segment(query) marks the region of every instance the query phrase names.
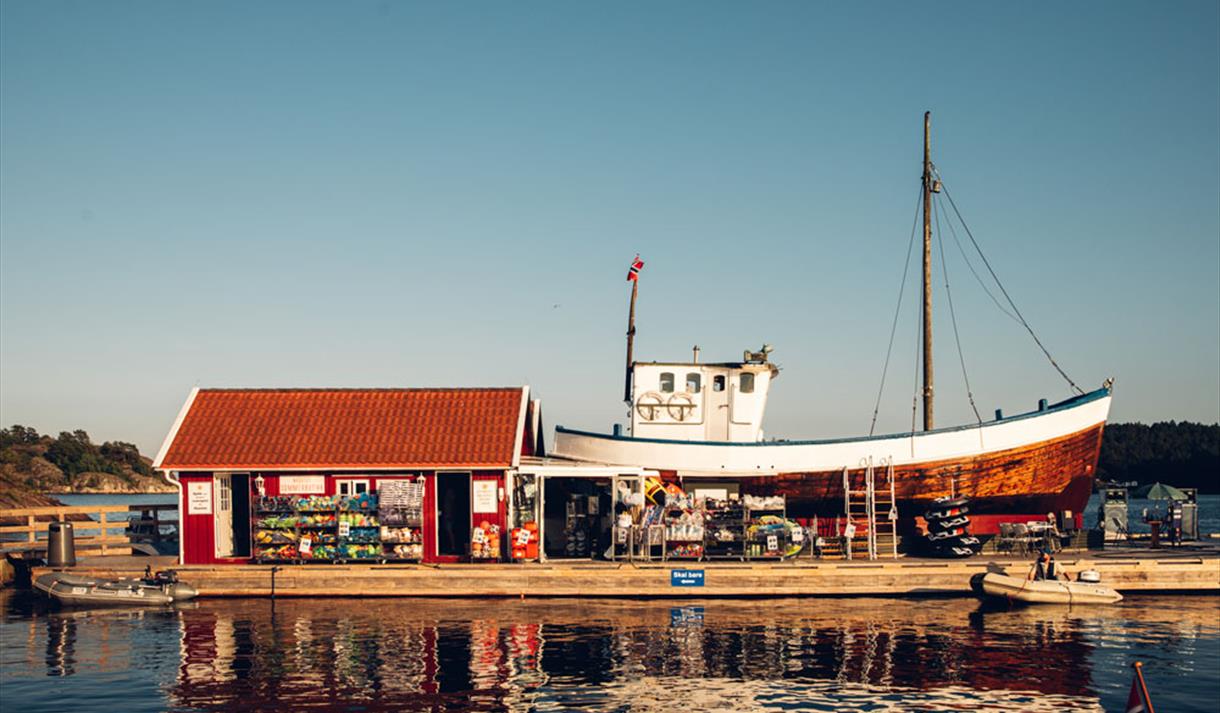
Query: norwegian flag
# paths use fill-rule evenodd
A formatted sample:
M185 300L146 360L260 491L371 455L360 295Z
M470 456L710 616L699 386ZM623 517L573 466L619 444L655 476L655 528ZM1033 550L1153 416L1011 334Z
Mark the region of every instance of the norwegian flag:
M1135 670L1131 687L1125 709L1126 713L1154 713L1147 689L1142 676L1141 664L1137 662L1132 666Z
M629 268L629 272L627 276L627 281L638 281L640 271L644 265L644 263L640 258L639 254L637 253Z

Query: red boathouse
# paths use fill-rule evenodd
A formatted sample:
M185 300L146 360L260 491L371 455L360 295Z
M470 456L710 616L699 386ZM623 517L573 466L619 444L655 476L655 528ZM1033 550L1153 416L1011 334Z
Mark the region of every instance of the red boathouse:
M267 562L272 552L285 553L283 559L417 559L427 562L452 562L470 558L475 527L486 522L495 531L505 531L508 508L506 474L520 463L521 456L542 455L539 403L530 399L529 387L505 388L389 389L193 389L153 463L178 488L181 529L180 562L186 564ZM381 491L417 498L407 511L411 516L389 529L376 519L376 495ZM362 539L364 528L375 533ZM372 512L358 510L372 503Z

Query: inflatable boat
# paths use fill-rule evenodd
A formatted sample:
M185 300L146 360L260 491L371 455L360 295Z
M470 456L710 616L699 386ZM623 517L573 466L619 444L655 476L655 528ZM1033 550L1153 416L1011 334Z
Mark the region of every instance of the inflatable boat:
M52 572L38 576L33 582L34 588L61 604L69 606L103 606L118 605L155 606L190 600L197 596L197 592L193 587L178 580L176 574L172 572L161 572L138 579L105 580L87 577L65 572Z
M1109 604L1123 600L1121 594L1096 582L1056 580L1031 580L999 573L990 572L973 579L972 586L981 597L1031 604Z

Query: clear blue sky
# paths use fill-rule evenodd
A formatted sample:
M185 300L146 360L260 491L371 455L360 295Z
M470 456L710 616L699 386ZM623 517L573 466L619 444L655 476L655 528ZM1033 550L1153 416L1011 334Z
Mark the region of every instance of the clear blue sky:
M0 20L0 421L132 441L154 453L191 386L403 386L532 384L549 423L603 430L620 419L628 261L637 250L644 258L636 354L643 359L683 359L699 343L706 359L731 359L767 340L783 370L767 417L770 436L851 436L868 430L918 190L922 112L933 111L933 156L970 224L1017 303L1067 371L1086 389L1117 377L1113 420L1218 419L1220 408L1220 7L1216 2L944 3L133 3L2 1ZM1022 330L997 311L952 249L949 268L972 386L985 417L997 406L1012 414L1069 392ZM879 428L909 429L916 315L909 293ZM970 421L942 289L937 295L938 425Z

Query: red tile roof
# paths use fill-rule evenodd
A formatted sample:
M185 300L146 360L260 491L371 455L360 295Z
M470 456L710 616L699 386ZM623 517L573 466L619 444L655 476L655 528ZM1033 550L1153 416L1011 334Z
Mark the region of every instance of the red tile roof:
M512 466L522 435L518 432L526 390L518 388L426 389L204 389L194 392L154 466L166 470L211 470L391 468L506 468Z

